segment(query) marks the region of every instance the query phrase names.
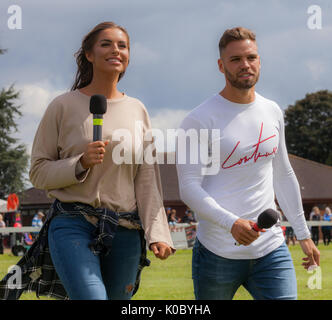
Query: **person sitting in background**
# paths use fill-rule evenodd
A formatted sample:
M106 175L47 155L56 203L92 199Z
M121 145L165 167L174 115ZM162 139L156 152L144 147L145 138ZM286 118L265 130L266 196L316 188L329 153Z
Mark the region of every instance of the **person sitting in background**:
M193 212L188 208L185 213L185 215L182 220L183 223L186 223L191 224L196 222L196 221L193 215Z
M35 214L32 220L32 224L31 225L32 227L36 227L41 228L43 225L43 221L44 213L40 211L38 211L37 214ZM33 232L32 235L33 239L35 239L38 234L38 232Z
M171 213L168 220L169 226L170 224L171 231L174 231L176 224L181 222L181 219L176 216L176 211L177 210L173 209L172 208Z
M331 226L322 226L323 239L324 245L329 245L331 241ZM326 206L323 218L324 221L332 221L332 215L331 210L328 206L327 208Z
M169 220L169 218L171 213L171 209L172 208L169 207L165 208L165 209L167 220L168 222Z
M312 208L312 212L310 214L309 220L312 221L319 221L321 218L319 207L315 206ZM312 239L316 246L318 245L319 241L319 226L312 226L311 229Z
M0 235L0 254L3 254L3 236L1 232ZM5 228L6 226L5 222L3 221L3 217L1 213L0 215L0 228Z

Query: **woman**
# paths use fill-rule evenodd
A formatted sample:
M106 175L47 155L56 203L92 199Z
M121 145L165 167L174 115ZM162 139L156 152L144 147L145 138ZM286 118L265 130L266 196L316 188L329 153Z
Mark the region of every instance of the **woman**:
M327 226L322 226L323 239L324 245L329 245L331 241L331 226L325 225ZM323 217L323 221L332 221L332 216L331 209L327 206L325 209L325 211Z
M32 151L30 179L36 188L47 190L48 195L56 199L39 237L45 236L47 228L47 238L52 262L63 286L70 299L116 299L129 299L137 291L140 270L145 264L145 238L149 247L158 258L165 259L175 251L171 238L163 205L158 167L144 162L140 164L115 164L111 154L120 141L112 141L112 134L116 129L126 130L134 135L136 122L141 121L145 133L150 129L150 120L144 105L138 100L130 97L118 90L117 84L124 74L129 62L129 37L125 29L111 22L98 24L83 40L82 45L76 56L78 69L72 90L54 99L48 107L36 133ZM103 132L103 141L92 142L93 125L92 116L89 110L90 97L96 94L104 95L107 99L107 110L104 115ZM134 159L136 149L133 145L131 151Z
M312 226L311 229L312 239L316 246L318 246L319 242L319 226ZM320 215L320 211L318 207L316 206L314 206L310 214L310 221L320 221L321 216Z
M3 249L3 236L1 232L0 235L0 254L3 254L4 250ZM6 226L5 222L3 221L3 217L1 213L0 214L0 228L5 228Z
M176 224L180 223L181 222L179 218L176 215L176 211L177 210L173 209L172 208L170 216L168 218L168 222L170 227L170 231L174 231L176 228Z

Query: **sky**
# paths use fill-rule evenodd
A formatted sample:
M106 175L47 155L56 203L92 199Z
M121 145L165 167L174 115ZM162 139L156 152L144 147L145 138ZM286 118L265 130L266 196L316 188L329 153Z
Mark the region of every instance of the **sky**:
M326 0L249 0L96 0L92 1L80 0L0 0L0 48L7 49L7 54L0 56L0 88L7 88L13 84L20 93L20 98L16 103L21 105L22 117L17 119L18 131L13 135L26 145L30 154L34 135L42 116L51 100L58 95L71 89L76 71L75 52L79 49L83 37L97 24L104 21L112 21L126 28L130 36L131 48L130 64L123 79L119 83L119 90L142 101L150 114L152 126L164 130L177 127L188 112L210 96L218 92L224 87L225 81L217 66L219 38L226 29L238 26L247 27L255 32L262 66L260 79L255 90L265 97L276 101L283 110L309 93L332 88L332 58L332 0ZM13 5L19 6L21 14L21 29L13 29L13 22L17 27L19 21L12 19L17 12L10 11Z

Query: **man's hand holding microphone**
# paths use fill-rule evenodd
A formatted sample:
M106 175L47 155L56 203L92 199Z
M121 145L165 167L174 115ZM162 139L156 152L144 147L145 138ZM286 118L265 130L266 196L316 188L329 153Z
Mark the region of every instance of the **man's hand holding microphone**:
M239 219L235 221L232 227L231 231L233 238L237 241L236 245L242 245L247 246L249 245L259 237L260 233L260 232L253 229L253 227L255 223L252 221L239 218ZM265 232L265 229L260 231Z
M278 212L272 209L266 209L259 215L256 223L252 221L239 218L239 219L235 221L232 227L231 231L232 235L237 242L235 245L241 245L248 246L260 236L260 232L266 232L265 228L269 228L278 222L279 216Z

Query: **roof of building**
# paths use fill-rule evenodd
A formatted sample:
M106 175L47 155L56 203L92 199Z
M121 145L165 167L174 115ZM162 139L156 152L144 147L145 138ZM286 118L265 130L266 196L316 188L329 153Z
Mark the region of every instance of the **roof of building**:
M35 189L37 188L32 187L19 194L18 193L20 204L21 205L25 205L44 204L51 204L54 200L55 199L48 198L46 194L45 190Z
M328 166L290 154L289 157L291 164L299 182L302 199L305 200L325 201L332 202L332 166ZM177 177L176 166L171 164L164 164L160 166L161 177L163 188L164 201L180 201L178 181Z
M290 154L289 153L289 158L300 185L302 200L313 200L332 201L332 166L324 165L317 162L306 159Z

